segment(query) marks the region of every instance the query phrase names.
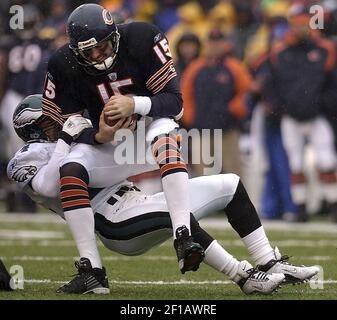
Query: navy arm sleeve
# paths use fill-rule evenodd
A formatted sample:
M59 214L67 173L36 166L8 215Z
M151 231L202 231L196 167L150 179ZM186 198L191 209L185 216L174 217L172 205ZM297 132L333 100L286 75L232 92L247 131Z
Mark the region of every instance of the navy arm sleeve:
M173 62L168 42L164 34L154 25L146 23L135 23L131 33L135 33L136 31L142 35L141 41L133 40L139 43L134 47L138 47L137 51L138 61L144 66L145 80L147 90L151 93L150 97L151 101L151 109L148 115L154 117L172 117L177 120L182 117L183 109L183 102L177 79L177 74Z
M69 116L76 114L82 114L84 110L76 94L79 90L76 87L76 82L72 73L72 68L67 66L70 65L64 61L67 53L63 53L64 48L60 48L50 59L48 63L47 75L46 75L43 93L42 104L42 113L62 126Z

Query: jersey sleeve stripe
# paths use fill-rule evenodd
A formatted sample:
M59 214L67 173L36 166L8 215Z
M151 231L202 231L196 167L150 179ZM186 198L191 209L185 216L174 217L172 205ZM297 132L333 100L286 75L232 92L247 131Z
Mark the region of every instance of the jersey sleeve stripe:
M54 109L47 106L43 104L42 105L42 109L43 115L45 115L49 117L60 124L63 125L63 121L61 115Z
M153 90L159 83L166 79L168 75L172 72L175 72L175 70L170 68L166 70L164 74L163 74L154 82L149 86L147 87L149 90Z
M45 98L42 98L42 102L47 105L49 105L49 106L54 108L60 112L62 112L61 108L56 105L56 104Z
M161 91L170 80L176 76L177 76L176 72L173 73L158 87L154 90L152 91L154 95L155 94L156 94Z
M147 87L151 86L151 84L154 80L155 82L157 78L160 77L161 74L167 70L165 69L169 69L172 64L173 66L173 60L169 60L165 65L154 74L147 80L146 85Z

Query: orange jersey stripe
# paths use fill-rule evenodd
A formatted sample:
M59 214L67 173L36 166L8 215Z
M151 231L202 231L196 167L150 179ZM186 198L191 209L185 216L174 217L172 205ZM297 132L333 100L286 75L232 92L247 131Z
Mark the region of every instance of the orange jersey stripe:
M43 111L43 115L47 116L52 119L56 122L60 124L62 126L63 126L63 122L62 119L61 119L53 114L54 113L49 112L48 110L44 108Z
M151 86L151 82L156 80L157 77L168 68L171 66L169 65L173 65L173 61L172 59L170 60L160 69L154 74L150 77L146 83L147 88L148 87Z
M158 78L149 86L148 85L148 89L152 90L153 89L162 81L168 76L171 71L170 67L169 69L166 70L165 73Z
M152 91L154 95L155 94L156 94L161 91L170 80L176 76L178 75L176 74L178 73L174 72L169 76L168 76L166 80L156 89Z
M62 112L62 109L56 105L56 104L49 100L45 98L42 98L42 102L56 109L57 111Z
M147 88L151 90L152 91L154 91L155 88L159 86L161 82L162 82L169 77L170 74L175 73L176 73L174 68L173 65L168 69L155 81Z

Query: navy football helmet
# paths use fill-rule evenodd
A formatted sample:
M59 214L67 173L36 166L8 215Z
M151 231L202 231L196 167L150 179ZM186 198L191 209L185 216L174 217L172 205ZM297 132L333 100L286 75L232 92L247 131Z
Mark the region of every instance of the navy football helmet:
M28 96L21 101L16 108L13 115L13 125L15 130L17 134L22 140L26 142L37 141L49 141L47 136L39 125L46 117L42 113L42 94L36 94Z
M93 66L97 70L105 72L113 67L118 50L120 35L111 15L109 11L105 9L101 6L96 4L83 4L74 10L68 18L67 27L67 32L70 39L70 48L73 52L79 64L83 66L87 70L92 70ZM97 62L90 58L91 49L96 48L109 53Z

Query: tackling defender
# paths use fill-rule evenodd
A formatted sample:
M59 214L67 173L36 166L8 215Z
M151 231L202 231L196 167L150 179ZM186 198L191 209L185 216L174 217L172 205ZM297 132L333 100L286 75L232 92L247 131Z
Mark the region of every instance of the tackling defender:
M231 174L202 177L189 180L189 196L192 201L191 229L193 237L202 245L205 252L205 262L217 270L227 275L240 286L246 294L255 292L266 294L273 292L284 279L288 282L303 282L318 273L318 267L300 267L289 265L276 248L271 247L257 214L238 176ZM143 194L128 182L122 180L110 187L98 190L81 188L83 192L88 192L91 196L91 204L94 211L95 227L98 235L106 247L121 254L134 255L141 254L172 236L172 226L165 198L162 192L152 196ZM19 105L14 115L14 126L19 136L28 144L18 152L8 165L8 176L16 182L34 200L62 216L63 212L60 203L58 191L58 168L70 148L69 142L91 125L81 116L70 117L63 127L61 137L56 143L48 140L42 128L47 122L41 111L40 96L29 96ZM254 270L247 261L239 262L218 244L196 221L204 217L209 213L219 209L224 209L233 228L238 232L254 261L259 267ZM87 257L83 256L77 265L79 273L76 277L57 291L68 293L84 293L88 292L105 293L109 292L108 284L104 268L94 268ZM67 190L62 192L71 192L71 188Z
M98 125L103 116L110 122L133 115L146 117L153 123L147 128L146 140L152 143L152 151L160 169L163 188L168 205L173 227L177 255L181 272L197 270L204 255L202 247L192 239L190 232L190 205L186 196L188 189L188 175L186 165L182 159L176 138L168 133L179 126L175 121L181 118L183 111L182 100L170 51L167 40L162 32L154 26L146 23L136 22L117 26L108 10L96 4L84 4L75 9L69 17L67 27L70 43L57 51L51 58L49 62L43 98L43 114L49 118L51 124L60 128L69 116L87 111L93 124L93 128L87 128L76 141L91 145L95 145L113 141L114 131ZM84 237L82 229L80 236L76 231L81 229L81 222L76 217L85 217L89 220L92 214L88 198L83 200L80 206L66 198L61 197L65 217L70 226L74 238L79 236ZM78 187L86 183L85 173L69 161L61 169L61 192L67 188L63 181L79 181ZM101 262L98 255L93 255L90 262L97 267L101 267ZM113 164L113 154L104 157L106 167ZM171 156L165 156L168 149Z

